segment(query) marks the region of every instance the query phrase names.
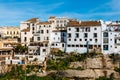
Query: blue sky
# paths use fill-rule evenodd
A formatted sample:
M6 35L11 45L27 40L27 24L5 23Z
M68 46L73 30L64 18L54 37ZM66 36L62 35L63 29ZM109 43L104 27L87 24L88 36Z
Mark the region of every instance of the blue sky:
M0 0L0 26L19 26L21 21L24 21L34 17L36 17L40 18L41 21L47 21L48 17L51 16L65 17L76 18L80 20L101 20L99 19L106 20L120 20L120 0Z

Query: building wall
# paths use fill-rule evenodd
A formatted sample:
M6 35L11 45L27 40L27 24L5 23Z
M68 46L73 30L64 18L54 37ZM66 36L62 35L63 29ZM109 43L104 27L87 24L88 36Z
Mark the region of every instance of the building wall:
M60 30L64 30L67 25L67 22L69 22L69 19L65 17L52 17L54 18L49 18L48 21L52 23L52 30L57 30L55 29Z
M67 28L67 39L66 52L71 52L75 51L81 53L87 52L87 45L93 45L93 46L93 48L91 49L95 49L97 47L94 47L95 46L97 45L98 48L99 44L101 47L101 37L102 39L101 30L101 26L96 26L88 27L90 26L87 27L83 26L81 27L77 27L79 29L78 33L76 30L76 27L70 27ZM98 35L96 36L95 38L94 33ZM71 35L71 37L68 36L70 33ZM87 34L87 37L85 37L85 34ZM80 35L77 37L76 34ZM72 47L67 47L70 45Z
M0 33L1 34L0 37L6 38L10 37L8 38L20 38L20 29L21 28L17 27L12 26L14 27L9 26L11 27L1 27L0 30L1 28Z

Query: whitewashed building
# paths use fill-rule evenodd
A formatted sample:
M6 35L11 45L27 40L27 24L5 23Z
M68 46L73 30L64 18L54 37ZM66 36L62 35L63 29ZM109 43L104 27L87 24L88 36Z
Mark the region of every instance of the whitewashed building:
M108 54L115 53L120 53L120 22L118 21L114 22L110 22L105 25L107 25L106 30L102 31L102 53Z
M65 51L66 47L67 37L67 31L65 30L53 30L51 34L50 40L50 44L51 44L50 48L56 48L60 50Z
M66 30L67 23L68 23L70 19L65 17L60 17L50 16L48 20L48 22L52 23L52 30Z
M35 29L36 25L39 21L39 19L37 18L33 18L31 19L20 23L21 37L21 43L24 45L28 46L31 41L32 43L34 38L33 35L35 33Z
M71 21L68 23L67 30L67 39L66 52L77 52L79 53L92 52L94 51L101 52L101 48L102 40L101 41L102 35L101 36L102 30L102 26L101 21Z

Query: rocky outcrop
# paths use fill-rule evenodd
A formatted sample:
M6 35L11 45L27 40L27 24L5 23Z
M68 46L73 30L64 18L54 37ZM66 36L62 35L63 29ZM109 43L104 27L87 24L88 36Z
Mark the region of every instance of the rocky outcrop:
M69 67L72 68L76 68L81 67L85 69L81 71L79 70L65 70L66 75L64 76L71 77L69 76L76 77L74 76L78 77L82 78L80 77L87 78L85 77L93 78L97 78L101 76L110 77L111 75L112 74L113 74L115 78L120 78L120 77L119 73L114 71L114 69L116 66L117 65L118 68L119 63L113 64L111 57L110 59L108 55L100 55L102 56L98 56L93 58L88 58L84 61L76 62L71 62L71 63Z
M82 71L76 70L65 70L64 72L64 76L67 77L73 77L86 78L95 78L100 76L104 76L103 72L101 70L97 70L95 71L91 69L87 69Z

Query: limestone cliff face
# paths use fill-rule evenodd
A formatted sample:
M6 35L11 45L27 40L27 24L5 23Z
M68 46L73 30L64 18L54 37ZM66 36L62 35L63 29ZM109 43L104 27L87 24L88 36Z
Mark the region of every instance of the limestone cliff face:
M108 55L101 55L103 56L99 56L92 58L88 58L84 61L76 62L71 62L70 66L68 67L72 68L76 68L80 67L84 69L85 70L66 70L65 72L67 77L71 77L70 76L74 77L77 76L75 77L86 78L86 77L93 78L98 78L100 76L110 77L111 73L112 75L113 73L115 78L120 78L120 76L118 72L114 71L115 66L116 67L119 67L119 62L117 62L113 64L113 60L111 58L110 59Z

